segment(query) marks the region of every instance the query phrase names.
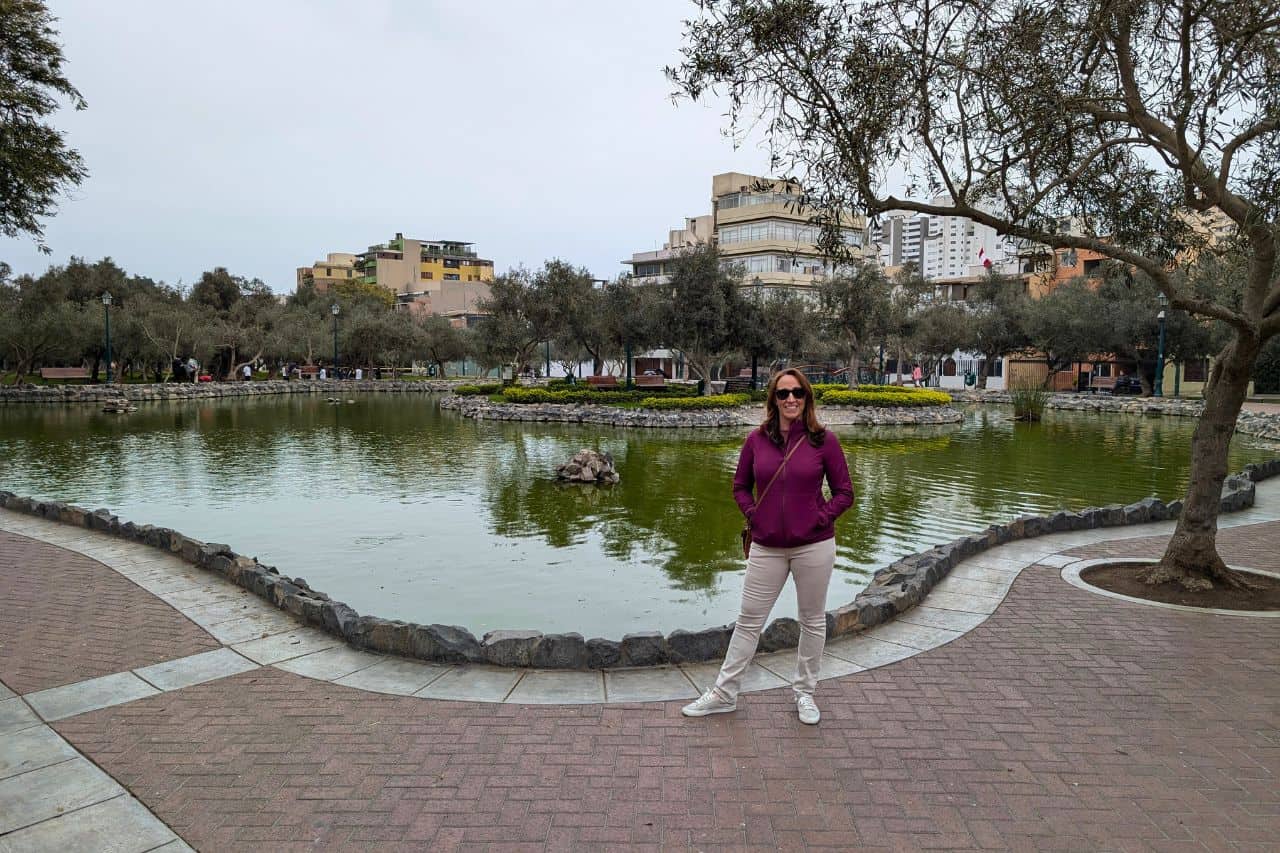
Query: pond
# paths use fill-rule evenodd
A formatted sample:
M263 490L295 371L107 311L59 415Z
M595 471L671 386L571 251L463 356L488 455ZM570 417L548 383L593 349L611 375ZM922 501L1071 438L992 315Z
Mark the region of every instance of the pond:
M495 628L526 628L614 638L635 630L697 629L734 620L743 569L736 538L742 521L729 492L743 429L654 431L589 426L472 421L441 409L431 396L365 395L334 406L315 396L287 396L143 405L130 416L105 415L90 407L0 406L0 488L95 508L105 506L128 520L171 527L206 541L225 542L367 613L410 621L462 625L479 635ZM928 428L835 427L849 458L858 500L838 525L838 559L828 604L851 601L877 568L901 556L1020 515L1180 494L1186 482L1191 420L1051 412L1041 425L1015 424L1007 407L968 408L962 424ZM613 488L554 484L554 467L584 446L611 452L623 480ZM1232 448L1231 471L1273 455L1270 445L1239 436ZM779 615L794 611L792 592L785 592Z

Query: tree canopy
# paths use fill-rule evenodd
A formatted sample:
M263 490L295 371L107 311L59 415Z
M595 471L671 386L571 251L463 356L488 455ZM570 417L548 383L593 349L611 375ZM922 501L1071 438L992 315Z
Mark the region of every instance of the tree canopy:
M10 238L26 233L35 239L40 249L46 253L42 220L55 213L57 196L79 185L88 174L80 154L66 145L64 135L46 121L65 102L78 110L86 108L85 100L63 72L64 55L53 26L55 20L41 0L6 0L0 4L0 232Z

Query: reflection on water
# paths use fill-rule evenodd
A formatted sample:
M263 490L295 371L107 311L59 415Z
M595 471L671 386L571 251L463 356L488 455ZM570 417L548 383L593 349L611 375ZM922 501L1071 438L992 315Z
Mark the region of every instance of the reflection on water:
M742 569L736 541L741 522L729 489L743 430L642 431L590 426L473 422L441 410L430 397L369 395L337 406L309 396L146 405L123 418L73 407L0 406L0 488L116 510L123 518L170 526L205 540L226 542L365 611L392 618L463 625L478 633L498 627L577 631L616 638L629 631L699 627L731 621L736 612ZM852 598L876 568L902 555L1021 514L1179 494L1185 482L1191 421L1056 413L1039 425L1013 423L1004 408L971 409L960 425L924 428L835 427L849 457L858 499L838 525L838 566L829 601L834 606ZM623 481L616 487L568 486L552 482L554 467L583 446L611 452ZM1262 443L1240 438L1233 447L1231 469L1270 455Z

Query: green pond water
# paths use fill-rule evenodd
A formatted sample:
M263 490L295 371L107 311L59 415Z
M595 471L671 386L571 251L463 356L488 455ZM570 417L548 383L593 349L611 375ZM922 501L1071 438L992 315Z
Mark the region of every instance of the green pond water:
M0 406L0 489L113 510L124 519L167 526L204 540L227 543L367 613L413 621L463 625L479 635L495 628L527 628L616 638L635 630L694 629L732 621L738 608L743 568L736 538L742 521L731 496L731 478L745 428L721 430L619 430L607 427L472 421L442 410L431 396L357 395L353 404L331 405L313 396L145 404L128 416L104 415L92 407ZM828 602L832 607L854 598L875 569L901 556L1020 515L1180 494L1186 482L1191 420L1053 413L1041 425L1016 424L1003 407L974 407L959 425L925 428L834 427L849 458L858 500L838 524L838 558ZM562 486L552 481L554 468L583 446L611 452L623 480L616 487ZM1274 455L1274 447L1241 436L1232 447L1231 469ZM794 615L793 593L786 591L776 614Z

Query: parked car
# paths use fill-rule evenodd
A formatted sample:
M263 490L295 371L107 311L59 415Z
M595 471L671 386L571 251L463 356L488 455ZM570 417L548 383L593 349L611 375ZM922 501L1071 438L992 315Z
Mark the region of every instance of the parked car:
M1143 391L1139 377L1135 374L1117 376L1112 392L1115 395L1140 395Z

